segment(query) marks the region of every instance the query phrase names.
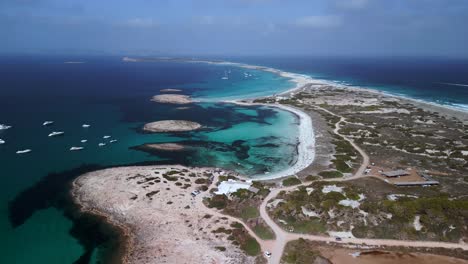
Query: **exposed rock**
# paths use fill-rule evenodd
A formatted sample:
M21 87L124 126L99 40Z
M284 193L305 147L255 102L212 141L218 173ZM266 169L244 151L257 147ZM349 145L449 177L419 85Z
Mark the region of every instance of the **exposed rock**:
M145 124L143 128L144 131L149 132L157 133L164 132L183 132L196 130L202 127L201 124L195 122L183 120L165 120L161 121L158 121Z
M192 101L189 96L185 95L175 94L162 94L160 95L156 95L152 97L151 101L157 102L160 103L181 104L187 104L192 103Z

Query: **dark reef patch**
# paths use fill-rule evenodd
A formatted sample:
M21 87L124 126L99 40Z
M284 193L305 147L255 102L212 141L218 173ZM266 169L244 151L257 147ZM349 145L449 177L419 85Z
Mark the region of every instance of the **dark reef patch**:
M15 228L21 225L37 211L51 207L59 206L57 198L67 193L69 188L66 187L72 180L81 175L88 172L98 170L103 168L103 166L91 164L87 165L83 165L77 168L57 173L51 173L44 177L33 186L19 193L9 205L9 219L11 224Z
M73 263L85 264L90 263L91 257L94 251L99 248L99 254L101 263L119 263L119 257L115 255L122 250L115 250L123 246L121 234L116 227L109 224L101 217L87 213L83 213L79 210L79 206L72 201L70 193L70 189L72 181L81 175L89 172L114 167L159 165L167 164L167 160L158 162L143 162L119 165L117 166L106 166L95 164L85 164L73 169L60 172L49 173L38 182L20 193L9 203L9 220L14 229L25 223L35 212L53 207L59 210L69 219L74 223L69 233L78 240L86 251Z
M276 109L260 106L241 106L230 103L216 103L212 104L204 103L194 103L190 105L190 111L184 112L184 119L203 124L206 127L210 127L213 131L229 128L237 124L244 122L254 122L262 124L271 125L266 120L275 116L277 113ZM168 104L156 104L150 101L151 95L141 95L125 99L113 100L113 104L117 104L122 114L122 121L140 123L146 123L161 120L175 120L180 119L180 112L177 108L181 106ZM239 108L254 110L259 114L256 116L248 115L238 111Z
M247 141L241 140L236 140L230 145L234 148L233 149L235 152L236 157L241 160L245 160L245 159L249 158L249 156L248 152L250 148Z
M277 144L270 143L267 143L263 144L256 145L253 147L266 148L276 148L280 146Z

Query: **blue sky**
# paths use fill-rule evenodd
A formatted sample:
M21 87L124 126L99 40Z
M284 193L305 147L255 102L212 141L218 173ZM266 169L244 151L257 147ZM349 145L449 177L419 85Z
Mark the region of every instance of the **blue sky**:
M378 55L445 56L468 57L468 0L462 0L175 0L116 0L110 1L86 0L0 0L0 27L3 37L0 43L0 53L66 53L83 54L87 53L175 55L345 55L361 56Z

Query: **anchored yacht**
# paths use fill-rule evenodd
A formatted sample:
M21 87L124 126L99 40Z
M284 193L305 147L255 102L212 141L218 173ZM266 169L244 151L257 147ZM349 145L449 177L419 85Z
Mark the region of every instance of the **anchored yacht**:
M78 151L84 149L83 147L72 147L71 146L70 151Z
M84 128L88 128L91 126L88 124L83 124L82 127Z
M229 78L226 71L225 70L224 75L221 79L226 80L230 79Z
M0 144L5 144L5 141L1 139L0 140Z
M60 136L64 134L65 133L61 131L57 132L53 131L55 132L53 132L48 135L49 137Z
M102 137L104 138L102 139L107 139L111 137L111 136L106 135Z
M0 130L5 130L10 128L12 127L7 125L1 124L0 125Z
M27 149L23 150L19 150L15 153L18 154L23 154L28 153L32 151L31 149Z
M79 142L84 143L85 143L89 140L84 139Z
M48 126L53 124L55 122L53 121L45 121L44 123L43 121L43 126Z
M103 143L99 143L98 146L101 147L105 146L107 144Z
M118 141L115 139L109 141L110 143L114 143Z

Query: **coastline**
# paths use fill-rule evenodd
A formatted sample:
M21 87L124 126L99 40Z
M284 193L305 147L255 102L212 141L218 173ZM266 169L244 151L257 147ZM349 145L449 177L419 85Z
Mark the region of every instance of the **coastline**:
M468 109L449 105L441 104L398 94L393 94L389 92L379 90L374 88L340 84L333 81L331 81L315 78L308 75L290 72L270 67L264 66L224 61L193 60L186 60L183 62L204 63L219 65L229 65L242 68L263 71L273 73L285 78L289 78L291 82L295 82L295 86L276 95L287 95L298 91L308 85L327 85L336 88L347 89L351 91L355 90L364 91L380 95L396 98L410 102L414 104L439 109L439 111L449 111L453 114L458 115L468 114ZM250 98L254 100L259 98ZM275 96L274 94L269 96Z
M117 221L113 218L111 214L107 214L103 211L98 210L95 208L85 208L84 204L81 198L77 191L77 179L85 175L82 175L77 178L71 182L70 194L70 198L77 207L78 213L84 215L89 214L96 217L106 225L107 225L114 229L118 235L118 241L116 242L118 246L117 252L111 252L110 263L115 263L115 261L120 261L116 263L124 264L128 263L128 255L131 251L134 246L134 238L132 235L131 228ZM110 260L106 259L105 263Z
M250 105L263 105L269 107L275 107L293 113L299 120L299 124L298 147L297 145L298 154L296 162L284 170L268 174L254 175L255 179L263 181L277 179L293 175L302 171L313 163L315 158L316 153L314 149L316 140L315 136L315 132L310 115L296 108L280 104L267 104L239 101L224 101L227 103ZM135 233L133 233L131 224L126 225L116 220L111 213L106 213L97 209L87 209L82 206L83 201L79 199L80 195L73 191L76 186L76 181L84 175L82 175L74 181L71 193L75 201L79 206L83 213L90 213L102 217L103 221L117 228L121 233L122 251L115 254L121 256L122 263L129 263L129 256L135 247ZM411 99L401 98L397 96L388 95L382 92L369 89L346 86L317 81L306 76L272 69L274 73L279 74L283 77L291 78L291 81L296 83L296 86L286 91L281 93L281 95L289 95L301 90L306 89L315 84L322 85L331 85L334 87L346 89L358 89L361 91L369 92L384 96L395 97L401 100L404 100L416 105L421 102ZM440 106L441 111L456 111L446 107ZM431 103L426 103L426 107L430 107ZM260 66L250 66L254 67L264 68ZM168 167L178 165L168 165ZM268 71L269 67L264 69ZM134 169L138 169L136 166Z
M154 263L155 259L159 263L175 263L180 260L184 263L217 263L254 263L254 258L246 255L229 240L227 234L223 235L217 231L232 227L232 220L209 209L204 203L204 197L209 195L208 190L220 175L231 175L229 171L203 167L197 168L178 165L152 165L146 166L114 167L91 172L80 176L72 182L70 194L73 200L79 207L79 213L88 213L97 217L105 224L114 227L120 234L118 244L119 250L110 256L119 259L119 263ZM198 189L198 195L190 194ZM149 230L147 226L154 226Z
M241 105L259 105L281 109L293 113L299 120L299 127L298 144L297 148L298 152L298 156L296 162L291 166L283 170L277 172L265 174L258 174L251 176L252 179L262 181L272 180L286 177L294 175L300 172L311 165L313 163L315 156L315 135L311 117L304 112L296 108L279 104L271 104L251 103L239 101L224 101L227 103L231 103Z

